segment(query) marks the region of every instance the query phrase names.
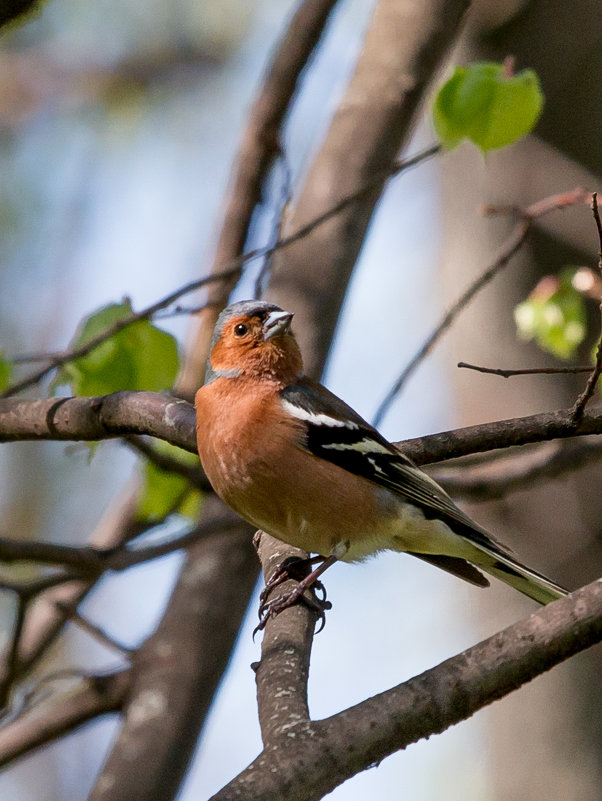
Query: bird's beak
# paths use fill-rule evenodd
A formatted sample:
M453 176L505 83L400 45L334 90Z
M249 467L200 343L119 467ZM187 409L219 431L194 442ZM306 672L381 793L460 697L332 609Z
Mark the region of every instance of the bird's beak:
M263 328L264 339L267 340L274 336L288 333L293 316L293 313L285 311L274 311L269 313L265 321Z

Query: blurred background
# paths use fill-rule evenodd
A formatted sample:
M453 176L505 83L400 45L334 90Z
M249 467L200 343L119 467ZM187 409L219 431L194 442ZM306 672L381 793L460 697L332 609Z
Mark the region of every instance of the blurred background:
M35 17L3 34L0 46L0 345L6 356L64 349L84 315L127 296L137 310L208 270L219 225L221 204L237 143L264 66L295 4L286 0L175 0L171 2L50 0ZM595 4L580 0L568 12L560 2L480 2L453 61L516 56L518 65L538 70L548 103L537 133L514 148L483 157L467 144L390 182L352 279L325 374L325 383L370 420L392 382L460 291L488 264L511 223L482 220L475 211L484 202L528 203L579 184L595 188L602 169L599 50L601 31ZM353 779L331 794L336 801L432 799L602 799L600 649L594 649L445 734L418 744ZM324 633L314 640L309 707L314 718L326 716L428 668L533 610L533 604L502 585L483 593L417 561L387 553L361 566L337 566L327 577L328 593L334 604ZM475 304L436 352L422 365L384 418L382 433L397 440L450 428L570 405L581 383L554 377L502 380L455 370L459 359L501 367L550 364L551 358L515 338L512 310L541 276L569 264L595 264L596 237L589 213L581 208L546 219L509 271ZM89 447L56 443L7 444L0 449L0 534L16 538L82 544L137 470L135 457L117 442L107 442L90 454ZM525 561L574 588L602 573L600 470L597 465L469 511L518 550ZM261 750L251 663L260 653L251 636L258 601L255 597L181 795L182 801L208 797L239 771ZM305 174L353 68L373 5L371 0L347 0L337 6L286 128L285 149L293 190ZM85 799L110 746L118 721L104 718L8 768L0 776L0 796L11 801ZM102 581L84 603L85 613L127 644L137 645L153 628L167 600L181 557L177 554ZM119 657L71 626L37 673L114 667ZM264 244L278 210L278 174L253 227L254 245ZM417 128L409 154L435 140L427 115ZM160 322L184 344L189 322L184 316ZM10 594L0 593L1 627L8 632L14 609ZM252 273L237 293L242 298L252 285Z

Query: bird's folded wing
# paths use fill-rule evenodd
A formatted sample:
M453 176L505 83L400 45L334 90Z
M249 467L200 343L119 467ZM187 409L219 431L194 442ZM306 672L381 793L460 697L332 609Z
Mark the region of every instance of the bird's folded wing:
M343 401L320 385L304 378L297 384L286 387L280 394L285 410L304 424L305 436L300 446L315 455L387 489L421 509L427 518L440 518L456 532L470 540L505 555L512 555L510 551L459 509L443 489Z

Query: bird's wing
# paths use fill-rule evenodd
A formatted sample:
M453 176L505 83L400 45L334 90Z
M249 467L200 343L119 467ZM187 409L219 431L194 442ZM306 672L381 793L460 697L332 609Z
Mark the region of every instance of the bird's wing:
M500 554L509 556L513 553L460 510L443 489L343 401L320 385L308 379L303 380L280 391L281 400L286 411L304 424L305 434L301 447L315 455L387 489L421 509L427 518L440 518L463 537Z

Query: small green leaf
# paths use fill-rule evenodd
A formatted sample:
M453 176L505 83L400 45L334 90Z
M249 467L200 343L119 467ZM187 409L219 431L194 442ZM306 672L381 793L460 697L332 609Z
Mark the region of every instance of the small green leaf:
M162 521L170 515L176 513L193 520L198 516L202 499L201 492L192 486L186 477L172 471L162 469L148 461L144 461L142 472L143 481L138 500L136 515L138 521L149 523L157 523ZM155 445L158 451L189 466L198 465L198 458L194 455L167 443L159 442Z
M95 348L88 354L64 365L53 382L53 387L69 383L74 394L85 396L100 395L119 390L149 390L158 391L170 388L175 380L179 365L176 341L170 334L156 327L149 320L141 320L123 329ZM111 328L117 321L127 318L132 314L131 304L127 301L121 304L111 304L94 313L83 321L70 347L77 348Z
M484 152L509 145L528 133L533 129L542 111L544 99L536 72L526 69L515 75L508 76L504 64L488 63L475 63L466 67L457 67L453 75L440 90L433 105L433 121L436 132L445 146L450 149L456 147L464 138L468 138Z
M547 276L541 280L526 300L516 306L514 314L519 336L524 339L535 340L540 347L562 359L571 358L586 335L586 312L585 301L580 293L573 285L572 280L577 270L569 269L564 271L558 276Z
M11 379L12 369L12 363L4 359L0 350L0 391L3 391L9 384Z

